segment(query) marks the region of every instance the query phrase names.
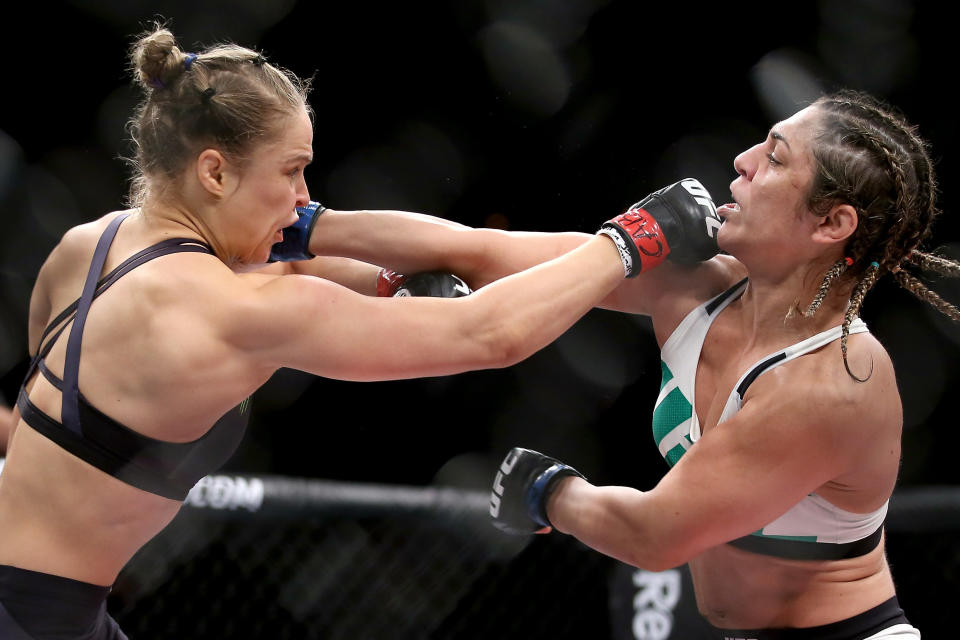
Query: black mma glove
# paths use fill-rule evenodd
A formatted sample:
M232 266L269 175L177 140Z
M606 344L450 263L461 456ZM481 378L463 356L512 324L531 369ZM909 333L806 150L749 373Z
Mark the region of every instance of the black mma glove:
M538 452L522 448L513 448L502 462L493 482L489 510L494 526L508 533L519 534L529 534L543 532L551 527L546 511L547 502L560 479L569 476L585 477L573 468Z
M626 277L633 277L656 266L666 259L684 264L691 264L709 259L719 252L716 237L721 221L709 192L696 179L687 178L657 191L631 206L627 211L603 224L598 232L609 236L616 244L623 262Z
M298 221L292 225L283 229L283 240L273 245L268 262L309 260L316 256L309 251L310 237L317 219L327 209L318 202L310 202L306 207L297 207L296 211L299 217Z
M414 296L456 298L471 294L472 290L462 279L452 274L438 271L422 272L408 277L387 269L382 269L378 275L377 290L377 295L381 297L397 297Z

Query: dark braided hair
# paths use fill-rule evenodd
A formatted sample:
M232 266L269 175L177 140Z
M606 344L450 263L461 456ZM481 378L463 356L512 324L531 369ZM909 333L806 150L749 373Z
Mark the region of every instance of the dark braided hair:
M809 316L815 313L831 285L841 278L854 282L844 320L841 347L845 367L849 375L859 381L866 381L851 372L847 358L847 343L850 325L859 313L865 296L884 273L892 273L901 286L955 320L960 320L960 311L931 291L919 280L905 271L906 265L913 265L945 275L960 276L960 263L919 250L930 234L932 225L939 213L936 204L937 184L927 145L898 112L871 96L857 92L845 91L819 98L813 105L819 110L821 128L813 144L815 172L807 203L810 210L824 216L835 204L850 204L858 213L858 226L845 248L845 260L838 262L828 271L814 300L804 314Z
M220 44L193 55L179 49L172 32L157 24L154 29L141 35L130 49L130 60L135 80L146 92L127 127L135 147L135 156L129 160L135 170L129 197L131 206L140 206L147 195L148 180L176 179L195 155L205 148L214 147L241 166L255 144L268 141L280 132L278 125L289 114L303 107L313 116L307 104L309 81L302 81L291 72L267 63L260 53L237 45Z

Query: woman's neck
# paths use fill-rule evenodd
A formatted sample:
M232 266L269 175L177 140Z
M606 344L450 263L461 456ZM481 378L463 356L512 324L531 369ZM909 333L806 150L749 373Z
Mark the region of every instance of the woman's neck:
M218 235L208 222L210 215L200 207L191 206L177 199L148 196L140 208L140 219L148 235L164 238L173 237L185 237L198 239L209 245L217 256L227 255L218 239Z
M806 337L840 324L846 311L853 283L840 279L832 281L826 293L814 312L808 315L811 304L817 296L826 274L833 262L821 265L810 265L776 277L750 273L747 288L738 301L740 305L744 331L758 339L764 336Z

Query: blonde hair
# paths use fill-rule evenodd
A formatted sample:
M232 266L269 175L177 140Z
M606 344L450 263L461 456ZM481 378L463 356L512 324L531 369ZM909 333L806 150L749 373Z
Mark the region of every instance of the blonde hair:
M140 206L145 199L148 187L153 181L176 180L192 158L204 148L215 148L234 161L242 164L255 145L272 140L279 132L277 121L303 107L312 115L307 102L310 80L304 81L291 72L269 63L256 51L233 44L219 44L195 54L181 51L172 32L160 25L139 36L130 49L129 59L135 82L143 89L144 95L127 127L136 152L129 160L133 168L129 197L130 206Z

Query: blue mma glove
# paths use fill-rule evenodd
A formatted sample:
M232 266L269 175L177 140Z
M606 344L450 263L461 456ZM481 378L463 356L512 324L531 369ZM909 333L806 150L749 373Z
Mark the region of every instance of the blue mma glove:
M316 257L309 250L310 237L317 219L327 209L317 202L310 202L306 207L297 207L296 211L299 217L298 221L292 225L283 229L283 240L273 245L268 262L284 262L306 260Z
M519 534L546 533L552 526L547 516L546 509L549 498L561 479L568 476L584 477L580 472L569 466L533 450L515 447L507 455L501 464L494 479L489 510L494 526L508 533Z

